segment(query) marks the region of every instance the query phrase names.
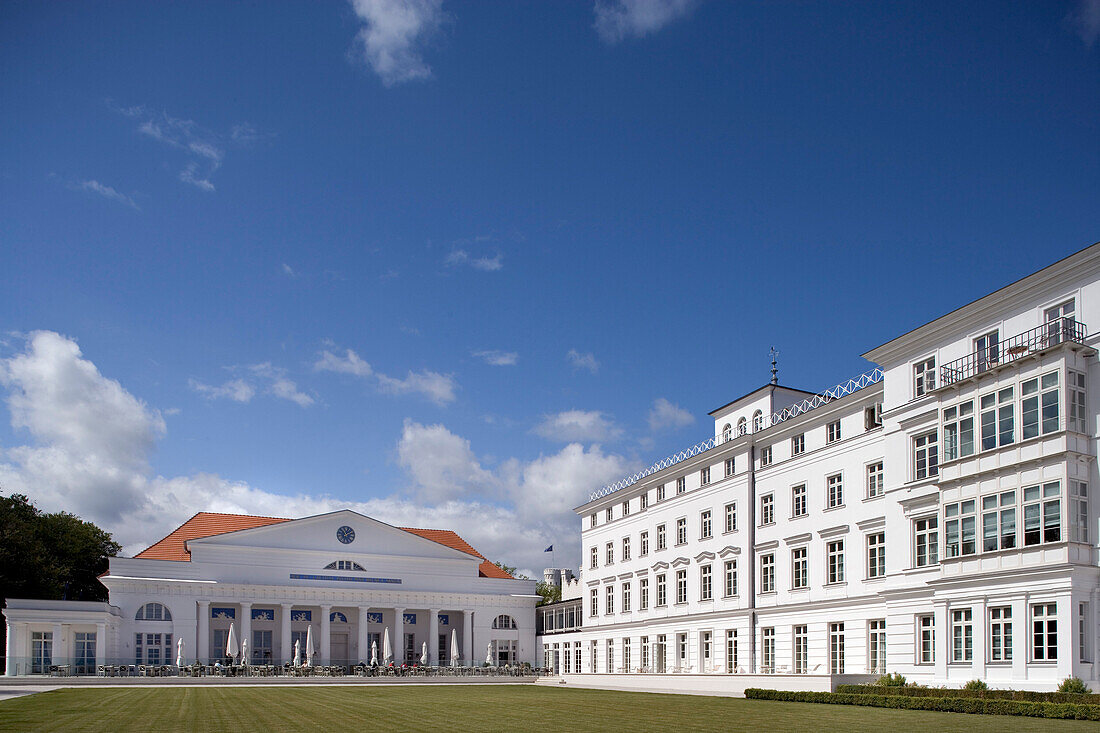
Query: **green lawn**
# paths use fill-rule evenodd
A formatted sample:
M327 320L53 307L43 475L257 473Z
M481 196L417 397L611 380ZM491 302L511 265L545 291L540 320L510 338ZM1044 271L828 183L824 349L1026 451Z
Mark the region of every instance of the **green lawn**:
M711 730L886 731L905 730L925 732L965 730L969 733L1015 731L1097 731L1096 722L1031 719L722 698L524 686L411 686L403 687L360 686L356 687L303 686L287 687L114 688L108 687L58 690L0 702L0 731L108 731L112 733L189 731L218 733L308 731L340 732L364 730L395 731L461 730L466 731L572 731L627 730L662 731Z

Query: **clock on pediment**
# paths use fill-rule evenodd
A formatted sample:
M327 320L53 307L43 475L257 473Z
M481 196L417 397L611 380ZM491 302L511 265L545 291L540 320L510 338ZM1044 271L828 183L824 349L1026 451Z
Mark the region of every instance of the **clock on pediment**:
M345 525L340 527L336 530L336 536L339 541L344 544L349 544L353 542L355 538L355 530L349 526Z

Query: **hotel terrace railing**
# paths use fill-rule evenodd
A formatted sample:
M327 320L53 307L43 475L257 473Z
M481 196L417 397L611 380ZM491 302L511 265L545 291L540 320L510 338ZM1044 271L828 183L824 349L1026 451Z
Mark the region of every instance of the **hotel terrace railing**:
M942 365L940 372L941 380L938 388L947 387L981 373L1036 352L1067 342L1083 344L1087 334L1086 325L1071 318L1059 318L995 344L975 351L963 357Z
M873 370L783 409L766 418L760 417L756 419L752 432L762 430L882 381L884 372L877 368ZM630 486L659 471L705 452L744 434L735 431L729 434L717 435L667 457L632 475L605 486L590 494L590 502Z

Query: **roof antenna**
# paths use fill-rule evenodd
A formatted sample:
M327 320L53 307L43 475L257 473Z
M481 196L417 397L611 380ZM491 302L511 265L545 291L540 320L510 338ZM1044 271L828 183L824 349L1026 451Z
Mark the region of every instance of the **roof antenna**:
M771 363L771 385L778 385L778 377L777 358L780 352L773 347L770 350L770 354L772 358Z

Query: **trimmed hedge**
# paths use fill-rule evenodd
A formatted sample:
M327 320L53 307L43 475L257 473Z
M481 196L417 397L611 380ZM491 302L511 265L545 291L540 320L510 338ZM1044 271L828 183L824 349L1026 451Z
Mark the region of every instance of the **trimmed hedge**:
M1068 703L1036 702L968 697L924 697L884 694L863 694L773 690L767 689L752 688L744 690L746 698L768 700L866 706L872 707L976 714L1022 716L1057 719L1100 720L1100 706Z
M984 699L1083 704L1088 705L1100 705L1100 694L1094 693L1083 694L1001 689L973 690L923 687L915 686L837 685L837 692L852 694L890 695L913 697L958 698L979 698Z

